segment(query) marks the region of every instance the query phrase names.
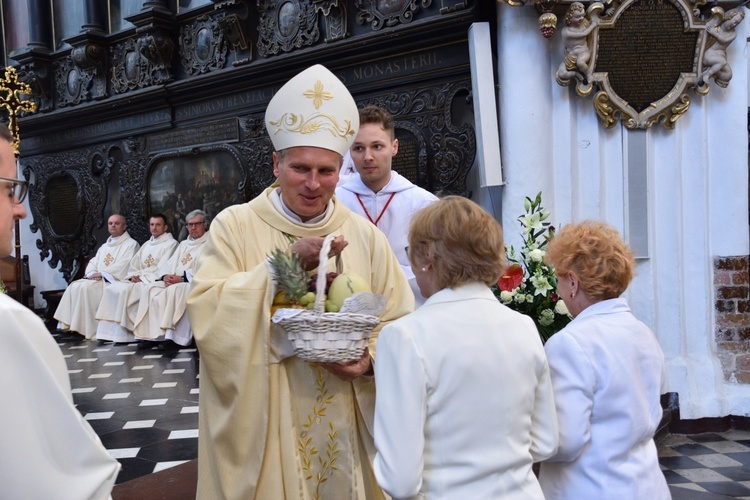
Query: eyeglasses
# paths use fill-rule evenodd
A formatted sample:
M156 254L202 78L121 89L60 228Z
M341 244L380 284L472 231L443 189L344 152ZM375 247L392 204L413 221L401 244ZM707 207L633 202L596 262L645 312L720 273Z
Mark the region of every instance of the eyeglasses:
M14 203L19 204L23 203L26 197L28 190L28 185L27 181L23 180L3 177L0 177L0 181L2 181L11 184L10 196Z

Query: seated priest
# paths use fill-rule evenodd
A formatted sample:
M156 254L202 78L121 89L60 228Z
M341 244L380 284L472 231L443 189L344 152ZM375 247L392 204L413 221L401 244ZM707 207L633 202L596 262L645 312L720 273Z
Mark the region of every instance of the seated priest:
M157 271L158 265L172 256L178 244L168 229L168 224L165 216L161 214L154 214L149 221L149 227L152 237L142 245L138 253L132 258L128 272L125 279L113 284L106 288L96 313L96 318L99 322L96 332L96 340L111 341L118 343L133 342L135 338L131 332L134 326L130 318L134 315L137 308L141 289L158 278Z
M104 290L110 286L110 282L102 277L108 276L116 280L123 279L126 275L131 260L138 250L139 244L126 232L127 226L124 216L117 214L112 214L108 220L108 229L110 236L87 265L83 279L72 282L65 291L54 316L58 323L58 329L74 332L84 336L88 340L95 339L97 328L96 313Z
M162 341L158 348L166 350L190 345L193 337L186 312L186 303L193 271L204 244L208 240L206 214L201 210L195 210L186 215L188 234L188 238L181 242L177 250L170 259L162 262L157 271L158 279L142 288L137 311L133 320L134 326L133 333L137 339L148 341Z

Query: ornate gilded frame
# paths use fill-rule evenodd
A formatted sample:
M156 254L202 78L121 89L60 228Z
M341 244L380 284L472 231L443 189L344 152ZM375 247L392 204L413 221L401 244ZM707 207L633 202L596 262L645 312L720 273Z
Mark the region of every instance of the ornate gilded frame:
M722 78L717 74L708 74L704 61L710 49L713 58L723 56L724 68L731 70L726 54L727 47L734 39L720 43L722 35L734 30L744 17L741 7L727 11L715 4L704 8L705 0L609 0L606 4L594 2L587 5L585 19L571 22L569 16L575 5L582 6L584 2L565 2L565 7L562 30L564 54L555 78L558 84L565 86L572 84L580 97L587 97L593 93L593 105L605 128L611 128L621 121L628 129L646 129L658 123L668 129L673 129L677 120L687 112L691 104L690 89L700 96L704 96L709 92L711 79L718 87L727 87L730 78ZM601 67L602 52L601 43L603 30L617 30L618 25L634 6L642 7L655 6L659 8L665 5L675 7L682 19L682 33L696 37L690 70L675 74L676 82L670 89L646 105L635 105L621 94L613 84L610 73ZM532 0L527 3L534 4L541 13L539 20L540 31L547 38L554 36L559 18L553 11L558 10L562 2L555 0ZM578 48L587 47L589 52L583 57L588 57L589 64L577 65ZM577 39L565 33L566 27L576 23L580 35ZM514 0L497 0L514 6L522 5L527 2ZM619 52L607 55L611 58L625 58ZM642 84L649 85L650 81L646 79ZM662 27L655 22L658 30Z

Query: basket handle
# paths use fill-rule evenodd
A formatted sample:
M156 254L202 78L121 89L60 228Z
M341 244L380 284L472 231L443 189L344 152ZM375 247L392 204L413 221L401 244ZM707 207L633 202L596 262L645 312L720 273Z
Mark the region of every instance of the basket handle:
M319 262L316 285L316 297L314 305L314 311L319 314L322 314L325 310L324 303L325 299L326 273L328 257L331 247L331 243L337 236L330 234L325 237L319 255ZM336 272L340 274L343 269L340 253L336 255Z

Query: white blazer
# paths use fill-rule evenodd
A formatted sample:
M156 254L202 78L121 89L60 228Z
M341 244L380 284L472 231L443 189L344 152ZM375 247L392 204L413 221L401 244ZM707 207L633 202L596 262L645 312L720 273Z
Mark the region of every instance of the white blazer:
M470 283L451 289L445 289L430 297L421 308L383 328L378 339L375 372L377 388L374 434L377 454L373 465L379 486L395 498L424 497L434 499L543 499L542 492L532 470L532 463L550 457L557 448L557 424L548 367L542 344L532 320L502 305L484 283Z
M560 428L560 442L557 455L541 465L540 482L547 499L582 499L615 498L619 500L658 500L671 498L664 476L659 467L657 452L653 437L661 417L660 394L664 371L664 357L653 332L633 316L625 299L619 298L599 302L585 309L565 328L553 336L545 345L551 371Z

